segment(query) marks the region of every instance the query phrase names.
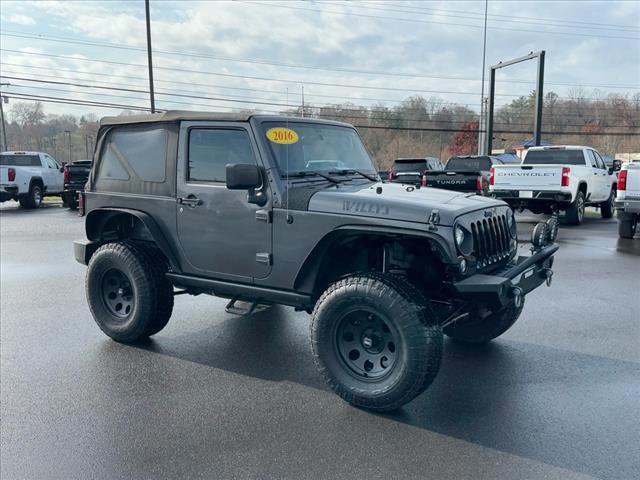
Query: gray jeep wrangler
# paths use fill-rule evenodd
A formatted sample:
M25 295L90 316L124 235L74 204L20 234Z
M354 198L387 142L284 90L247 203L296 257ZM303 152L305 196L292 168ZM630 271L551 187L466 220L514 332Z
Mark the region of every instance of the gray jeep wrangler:
M160 114L106 118L101 121L95 157L84 198L87 239L75 242L75 259L88 266L85 291L94 320L106 335L119 342L135 342L162 331L171 316L175 295L206 293L230 299L227 311L246 315L269 304L283 304L311 314L311 348L320 372L338 395L355 406L378 411L393 410L412 400L431 384L440 366L444 334L461 342L486 342L506 332L521 314L526 293L551 280L555 232L545 224L539 224L530 256L518 257L516 224L512 211L504 202L480 196L394 183L382 183L355 129L348 124L299 118L172 111Z

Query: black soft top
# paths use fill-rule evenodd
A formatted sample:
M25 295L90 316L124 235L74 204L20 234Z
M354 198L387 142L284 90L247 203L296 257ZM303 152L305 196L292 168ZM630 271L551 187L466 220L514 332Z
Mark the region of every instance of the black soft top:
M284 121L297 122L330 124L342 126L351 126L351 125L336 121L278 115L259 115L251 113L211 112L171 110L162 113L114 116L104 117L99 121L101 126L125 125L160 122L197 121L219 121L242 122L248 121L255 116L270 121Z
M206 112L171 110L161 113L103 117L100 122L102 126L160 122L172 122L184 120L227 121L247 121L254 115L246 113L236 113Z

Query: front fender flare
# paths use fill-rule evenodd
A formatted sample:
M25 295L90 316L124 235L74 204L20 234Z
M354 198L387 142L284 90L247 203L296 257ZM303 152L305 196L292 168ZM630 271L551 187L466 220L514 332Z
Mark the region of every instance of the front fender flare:
M453 264L457 262L457 256L443 237L433 232L416 230L408 228L361 225L342 225L329 232L321 239L307 256L298 271L295 278L294 287L295 291L310 291L313 287L313 282L318 273L318 270L325 254L332 244L342 236L346 236L350 234L367 234L387 236L401 236L421 238L431 241L436 248L442 260L446 263Z

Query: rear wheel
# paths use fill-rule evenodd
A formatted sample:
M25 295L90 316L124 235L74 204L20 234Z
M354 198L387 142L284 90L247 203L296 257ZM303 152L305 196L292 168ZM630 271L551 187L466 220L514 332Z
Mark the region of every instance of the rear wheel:
M104 333L116 341L127 343L134 342L159 332L167 323L171 315L173 306L173 297L172 286L165 276L166 266L160 254L152 247L145 247L132 243L109 243L99 248L90 259L86 281L86 292L90 308L95 321Z
M324 292L314 308L311 329L311 344L316 363L331 389L346 401L358 407L379 411L389 411L399 408L424 391L432 382L438 371L442 354L442 332L437 320L418 291L405 281L385 274L369 273L351 276L334 283Z
M524 299L518 308L513 302L499 310L483 318L476 314L472 314L468 319L454 323L444 328L444 333L451 338L456 341L467 343L486 343L496 338L506 332L516 321L519 317L524 307Z
M601 217L604 219L608 219L612 218L615 210L614 201L615 203L615 191L616 190L612 189L608 199L600 205L601 213Z
M585 197L583 191L577 191L576 197L574 201L566 210L565 214L565 218L566 222L570 225L579 225L583 222L585 210Z
M637 227L638 219L638 215L634 214L622 214L619 219L618 229L619 231L619 236L622 238L631 239L634 237Z
M35 183L30 186L29 193L25 196L18 199L21 207L31 209L40 207L42 203L43 193L42 188L39 184Z

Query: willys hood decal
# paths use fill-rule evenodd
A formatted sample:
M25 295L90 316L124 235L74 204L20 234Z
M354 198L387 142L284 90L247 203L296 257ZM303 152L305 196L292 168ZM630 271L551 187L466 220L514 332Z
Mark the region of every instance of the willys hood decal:
M404 184L379 182L375 184L355 185L342 184L322 190L313 195L309 203L309 211L327 213L374 217L423 223L427 223L432 210L438 210L441 225L452 225L456 217L469 212L505 205L504 202L490 198L466 193L458 193L446 190L427 187L419 188Z

